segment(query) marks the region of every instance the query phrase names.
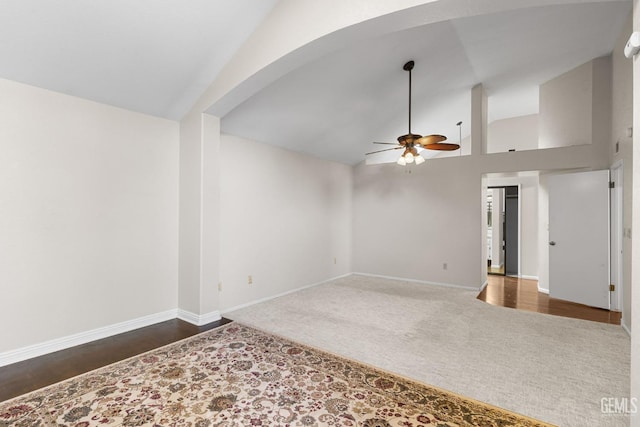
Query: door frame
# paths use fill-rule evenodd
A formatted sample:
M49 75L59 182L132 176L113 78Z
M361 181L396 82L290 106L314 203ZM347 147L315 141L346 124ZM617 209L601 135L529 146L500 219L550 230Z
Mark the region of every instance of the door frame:
M522 255L522 244L521 233L522 217L521 219L522 211L522 194L521 183L520 183L510 185L508 184L502 184L490 185L485 188L490 189L502 188L504 192L505 203L506 201L506 187L517 187L518 191L517 216L518 217L517 238L518 239L517 244L517 262L518 274L510 277L515 277L522 278L522 268L521 263ZM505 274L493 273L489 273L487 274L507 276L506 271L506 260L507 256L506 247L505 245L505 260L504 264L505 268Z
M503 260L503 264L502 264L504 272L503 273L497 272L491 272L489 267L487 273L488 275L501 276L506 276L506 251L504 247L504 224L502 221L502 216L500 212L498 216L497 216L500 220L501 227L503 228L502 233L501 249ZM503 186L487 186L486 189L488 194L488 190L498 189L502 189L502 206L504 210L504 201L506 200L505 195L505 191ZM492 217L492 229L495 230L494 222L496 217L495 213L496 200L493 200ZM485 230L485 237L487 233ZM488 197L485 198L488 200Z
M615 311L623 311L624 262L624 205L623 203L624 193L623 181L624 167L622 159L614 163L610 169L610 182L614 182L614 187L610 192L610 283L615 285L615 290L610 293L610 310Z

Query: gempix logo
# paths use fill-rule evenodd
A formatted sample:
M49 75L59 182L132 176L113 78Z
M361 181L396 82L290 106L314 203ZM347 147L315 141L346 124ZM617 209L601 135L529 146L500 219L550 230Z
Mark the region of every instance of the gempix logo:
M638 413L638 398L634 397L632 398L622 397L624 398L608 397L603 397L601 400L601 410L602 414L607 415L630 415Z

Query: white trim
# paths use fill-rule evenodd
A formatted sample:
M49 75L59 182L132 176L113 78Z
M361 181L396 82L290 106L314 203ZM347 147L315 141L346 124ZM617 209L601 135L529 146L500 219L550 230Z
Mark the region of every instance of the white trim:
M526 275L520 275L519 277L523 279L531 280L535 280L538 281L539 279L539 277L538 276Z
M355 272L352 274L370 277L374 277L407 282L438 286L454 288L476 291L480 290L482 288L471 286L461 285L445 283L420 280L404 278L389 276L373 274Z
M177 314L177 310L173 309L162 312L153 314L107 326L59 338L1 353L0 354L0 366L4 366L25 360L65 349L130 331L158 323L176 318Z
M609 179L615 183L615 188L610 193L610 269L610 283L615 285L615 291L610 293L610 310L624 311L624 244L625 240L624 233L624 165L621 158L611 166ZM617 225L617 230L612 228Z
M509 180L508 179L503 181L497 180L499 182L503 182L502 184L498 183L486 184L485 190L500 188L504 189L504 195L505 213L506 211L506 187L517 187L518 194L517 213L518 228L517 229L517 249L518 253L517 262L517 266L518 272L516 277L521 277L520 274L522 270L522 198L522 183L518 182L515 184L508 184ZM502 265L505 265L505 271L506 269L506 262ZM491 267L495 268L492 263Z
M621 321L621 325L622 327L629 336L631 339L631 332L627 325L623 322L625 321Z
M339 279L350 276L355 273L348 273L342 275L311 284L300 287L287 291L271 296L255 300L229 308L222 310L221 312L223 315L227 313L251 306L257 304L281 297L296 292L323 284Z
M502 268L503 264L504 266L503 262L502 264L493 264L492 262L491 267L492 268Z
M201 326L210 323L221 320L221 315L219 311L215 311L201 315L196 314L182 309L177 309L177 318L197 326Z
M543 293L548 295L549 293L549 289L541 288L539 285L537 286L538 292Z
M522 271L522 198L523 200L522 193L522 183L519 182L517 185L518 191L518 275L520 275ZM506 197L506 189L505 191L505 199ZM506 273L506 266L505 271Z
M488 280L485 280L485 281L481 287L480 286L479 292L481 292L486 288L488 284Z

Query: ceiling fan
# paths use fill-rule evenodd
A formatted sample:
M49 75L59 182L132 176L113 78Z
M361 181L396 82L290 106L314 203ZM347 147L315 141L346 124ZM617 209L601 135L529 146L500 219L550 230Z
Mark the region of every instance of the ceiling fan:
M412 60L404 64L403 69L409 72L409 104L408 133L397 138L398 143L374 142L374 144L395 145L395 147L371 152L365 154L368 155L393 150L404 149L403 153L397 161L399 165L405 165L414 162L418 164L424 163L425 159L418 154L417 148L420 147L426 149L441 151L452 151L460 148L460 144L448 143L443 142L448 138L442 135L435 134L423 136L419 134L412 133L411 128L411 114L412 76L411 72L416 62Z

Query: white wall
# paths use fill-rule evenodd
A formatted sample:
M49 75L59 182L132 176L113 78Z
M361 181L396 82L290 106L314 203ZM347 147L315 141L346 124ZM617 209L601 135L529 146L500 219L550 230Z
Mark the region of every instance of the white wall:
M531 115L495 120L488 125L487 138L487 153L507 152L511 149L518 151L538 149L538 114L531 114Z
M607 168L609 164L609 139L611 124L611 56L607 55L590 61L540 85L539 128L539 149L561 147L585 144L594 144L593 155L593 164L598 164L600 168Z
M179 281L178 306L182 309L195 314L199 314L200 298L201 265L202 181L202 135L201 114L191 114L180 122L179 173Z
M220 293L220 307L222 311L268 297L333 278L351 272L352 207L352 167L327 161L229 135L222 135L220 151L221 180L220 185L221 256L220 261L222 289ZM253 279L253 284L248 284L249 274Z
M180 191L179 206L179 281L178 306L180 313L186 320L199 325L215 321L220 319L218 295L220 235L219 205L220 177L219 163L220 123L218 118L206 114L192 113L180 122L180 132L179 187Z
M609 134L612 126L612 82L628 89L629 82L619 78L619 73L612 74L612 57L606 56L591 61L552 80L541 86L540 93L540 148L561 147L580 149L587 148L589 153L584 166L585 170L597 170L609 168L611 161L610 150L611 142ZM538 269L539 287L548 290L550 285L548 268L549 248L548 214L549 210L547 182L548 174L564 172L573 168L566 158L564 167L543 167L539 169L545 172L540 175L538 194L538 253L539 265ZM544 155L545 150L539 150Z
M521 218L521 276L531 278L538 278L538 234L537 230L538 218L538 177L524 177L520 179L520 198Z
M438 283L479 288L486 279L486 223L484 185L521 185L521 275L533 278L539 277L542 288L548 288L547 241L542 230L546 231L545 217L539 213L548 207L545 200L538 200L546 194L543 187L539 197L537 175L521 176L520 171L545 171L587 168L592 169L608 167L608 156L602 156L602 147L608 147L608 141L598 139L588 144L553 147L543 150L530 150L507 153L483 154L482 146L484 139L484 98L481 87L477 86L472 91L472 144L475 148L470 156L432 159L420 167L400 168L395 165L358 165L355 170L354 183L354 271ZM584 102L588 105L589 119L586 133L591 137L593 133L591 125L595 115L599 123L607 122L602 111L592 112L593 92L595 86L599 97L606 97L609 82L601 77L607 73L600 72L594 80L590 62L588 75L589 97ZM555 140L566 141L565 129L561 127L547 129L548 135ZM512 176L515 171L517 179L494 181L482 178L486 173Z
M549 148L585 144L590 144L592 140L592 95L593 65L592 60L541 85L540 84L539 109L539 148Z
M400 167L394 164L376 165L359 165L355 167L354 188L354 271L358 272L478 288L483 284L480 265L486 265L486 258L481 259L481 247L486 247L486 234L482 236L481 221L486 201L481 199L481 188L480 175L471 166L472 156L429 160L421 166ZM447 269L442 268L447 262Z
M612 109L612 56L608 55L592 60L592 98L591 102L592 106L592 118L591 141L595 146L593 151L594 163L599 165L599 169L606 169L610 167L611 163L611 151Z
M152 117L0 79L0 254L0 324L4 325L0 334L0 352L18 348L173 309L177 294L177 270L178 126L176 122ZM20 324L20 329L5 326Z

